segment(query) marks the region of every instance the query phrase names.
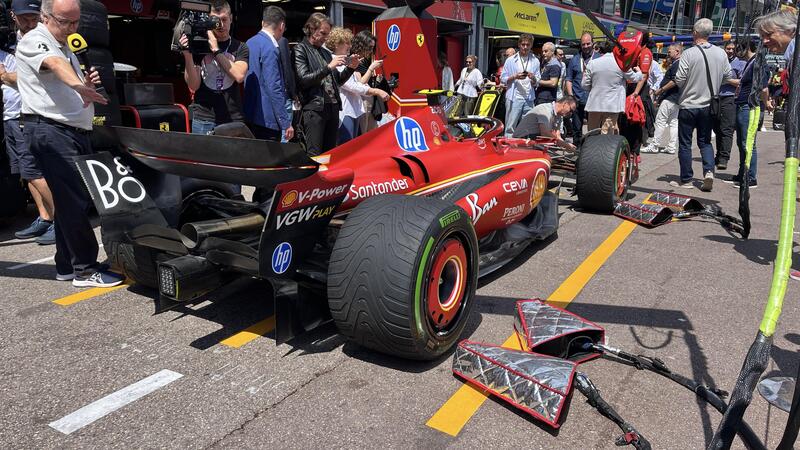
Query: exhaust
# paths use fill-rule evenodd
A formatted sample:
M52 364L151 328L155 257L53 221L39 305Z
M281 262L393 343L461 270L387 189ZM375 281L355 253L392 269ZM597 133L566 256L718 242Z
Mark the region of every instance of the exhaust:
M158 274L159 290L162 299L165 298L173 302L187 302L197 298L226 284L231 278L231 274L225 272L202 257L190 255L186 255L158 263Z
M206 238L213 236L223 236L261 230L265 221L265 217L258 213L252 213L226 219L216 219L204 221L188 223L181 228L181 232L186 238L184 242L188 249L193 249L199 247Z

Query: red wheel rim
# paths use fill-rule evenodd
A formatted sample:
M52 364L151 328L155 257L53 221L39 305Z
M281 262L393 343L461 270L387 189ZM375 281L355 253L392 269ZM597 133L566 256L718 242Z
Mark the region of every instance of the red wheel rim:
M460 240L451 238L444 242L435 256L428 281L427 302L428 316L433 327L438 330L446 328L457 315L461 308L467 281L467 258L466 251Z
M627 185L627 179L628 157L627 153L623 153L620 157L617 172L617 197L621 198L626 189Z

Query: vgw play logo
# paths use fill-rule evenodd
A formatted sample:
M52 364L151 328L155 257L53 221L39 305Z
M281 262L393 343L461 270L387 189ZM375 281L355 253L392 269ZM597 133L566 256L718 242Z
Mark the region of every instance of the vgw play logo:
M399 47L401 39L401 34L400 29L397 24L392 24L389 28L387 32L387 45L390 51L396 51Z
M402 149L408 152L419 152L429 150L425 138L423 131L419 124L414 119L407 117L401 117L396 120L394 127L395 136L398 144Z

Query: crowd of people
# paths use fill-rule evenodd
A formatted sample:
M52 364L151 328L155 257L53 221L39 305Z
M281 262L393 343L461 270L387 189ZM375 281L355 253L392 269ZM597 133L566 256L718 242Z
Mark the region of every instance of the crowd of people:
M586 33L580 38L580 52L566 64L564 51L549 41L542 46L541 59L532 53L533 36L522 33L515 48L504 49L498 57L497 83L505 93L505 132L508 137L550 136L566 151L574 151L585 127L625 135L634 153L678 153L680 176L674 187L693 187L692 140L695 130L702 160L702 190L711 192L716 170L727 169L735 134L740 157L739 172L729 180L738 185L746 175L751 188L757 187L757 153L754 147L749 173L744 174L744 149L753 91L757 91L766 111L776 107L768 92L769 73L753 74L756 44L750 39L716 46L708 42L713 22L702 18L693 25L694 45L684 50L680 44L669 45L663 69L655 63L646 34L637 60L631 69L623 72L612 53L613 44ZM291 50L285 37L286 13L274 4L263 9L261 31L243 43L231 36L232 14L227 1L213 1L211 14L219 19L220 27L208 32L208 52L194 54L185 35L180 40L185 65L184 78L193 95L191 133L206 134L222 123L244 122L257 138L283 142L301 138L309 155L317 155L377 127L389 96L387 81L377 74L383 61L373 59L376 38L367 30L354 34L348 29L334 26L324 13L312 13L303 27L304 39ZM56 278L80 286L115 286L124 279L97 262L98 245L88 217L90 199L71 162L77 156L91 152L88 134L92 130L93 103L107 104L108 100L96 89L101 80L93 67L83 70L65 40L76 31L81 17L79 0L13 0L11 11L20 37L15 55L0 51L0 72L4 104L3 121L11 167L28 185L39 214L31 225L15 234L19 238L36 238L40 244L56 244ZM478 57L469 54L457 78L441 54L442 88L454 90L462 97L460 114L473 113L478 95L487 81L477 67ZM788 73L796 17L784 11L764 16L758 26L764 45L774 52L786 52ZM712 140L712 132L716 134L716 153Z
M230 36L231 10L227 1L214 1L210 15L220 17L221 28L209 31L210 54L194 55L189 46L187 37L181 38L185 60L185 79L194 97L189 109L192 113L192 132L206 134L218 125L233 121L243 121L258 139L286 142L294 138L301 123L303 141L309 155L317 155L376 127L376 120L385 110L385 102L389 96L375 72L383 65L381 60L372 60L376 38L367 30L354 35L349 29L333 26L329 18L321 13L312 13L303 27L304 39L290 51L288 41L283 35L286 29L286 13L278 6L268 6L263 10L261 30L244 44ZM243 85L244 101L241 97L239 85Z

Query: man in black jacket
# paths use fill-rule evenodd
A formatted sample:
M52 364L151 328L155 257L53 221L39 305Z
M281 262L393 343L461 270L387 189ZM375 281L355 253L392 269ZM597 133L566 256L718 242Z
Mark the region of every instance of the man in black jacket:
M339 92L339 86L349 79L360 62L358 55L351 55L346 68L340 72L337 67L343 65L348 58L344 55L334 55L322 46L331 30L330 18L321 13L313 13L302 28L306 37L294 48L294 65L298 83L297 87L302 107L302 127L305 135L306 151L309 155L314 156L331 149L335 146L338 138L339 114L341 107Z

